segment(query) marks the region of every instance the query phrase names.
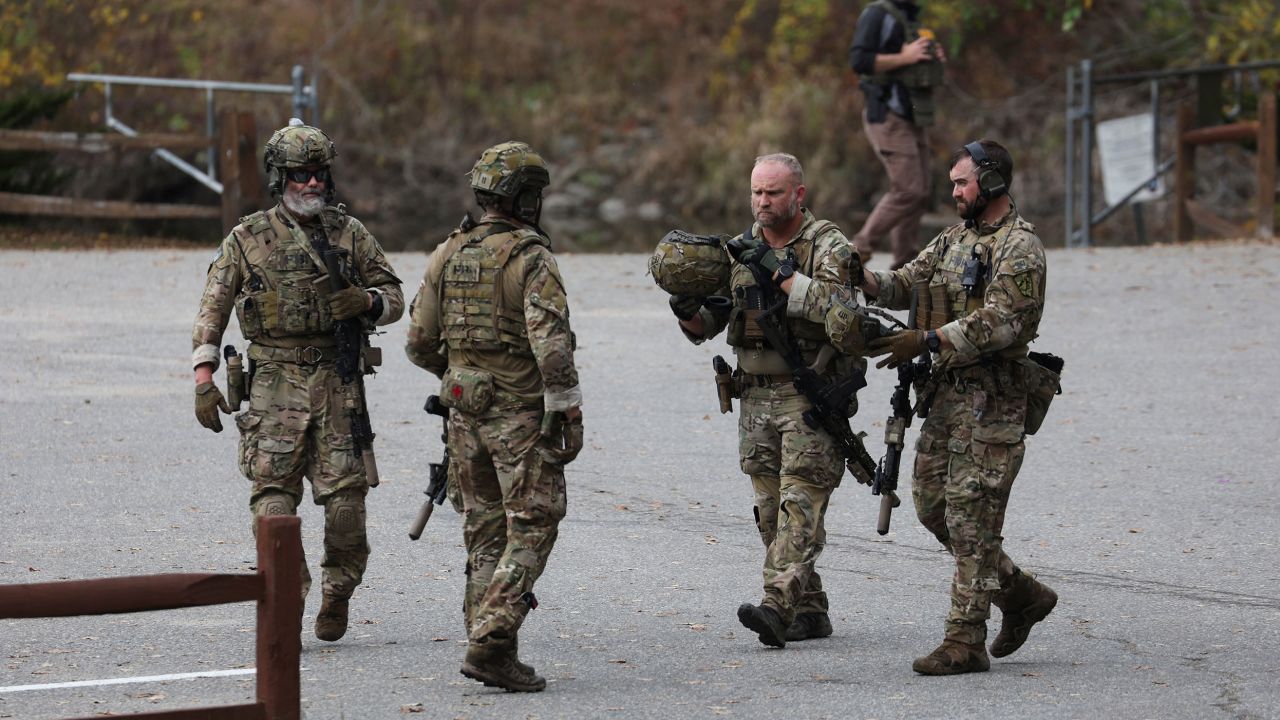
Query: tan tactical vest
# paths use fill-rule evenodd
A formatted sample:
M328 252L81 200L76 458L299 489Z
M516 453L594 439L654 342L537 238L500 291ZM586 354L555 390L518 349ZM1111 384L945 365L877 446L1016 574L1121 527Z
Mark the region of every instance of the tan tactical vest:
M503 350L520 356L533 357L522 307L507 307L503 300L503 269L511 257L526 246L535 243L549 248L549 240L535 231L494 222L482 222L455 240L457 249L446 260L439 285L441 322L441 336L451 350Z
M730 346L740 348L757 349L764 346L763 337L754 321L757 309L750 306L757 289L753 274L747 267L737 263L732 263L730 281L734 307L730 318L726 340ZM814 249L818 238L825 233L838 227L823 219L810 224L790 247L794 250L798 272L812 278L814 269ZM824 324L800 318L786 317L785 324L790 337L798 349L805 353L815 350L827 341ZM783 251L776 251L781 259Z
M332 345L333 322L327 299L331 291L322 258L309 244L294 236L277 212L260 211L243 218L233 232L245 275L240 293L236 299L236 310L242 334L248 340L267 345L279 345L271 340L290 338L286 345L294 345L297 338L314 336L313 346ZM351 250L354 241L345 242L348 218L340 208L326 208L324 221L331 243ZM344 263L344 272L350 276L356 274L349 259ZM347 277L350 282L357 283L357 278Z

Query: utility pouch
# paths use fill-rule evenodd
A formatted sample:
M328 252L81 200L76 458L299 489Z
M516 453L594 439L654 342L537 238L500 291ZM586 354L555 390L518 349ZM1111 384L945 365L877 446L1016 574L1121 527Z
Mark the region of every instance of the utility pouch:
M233 345L227 345L224 349L224 356L226 363L227 387L226 401L231 408L232 412L238 412L241 404L248 395L242 355L238 353Z
M722 414L733 412L732 399L738 395L734 391L734 386L732 370L722 356L716 355L713 359L713 368L715 372L715 379L720 410Z
M362 358L367 373L374 372L369 368L380 367L382 364L382 348L366 345L362 350Z
M940 328L951 320L950 310L951 302L945 282L929 285L927 294L929 298L929 311L927 317L927 323L926 330Z
M1049 406L1055 395L1061 394L1061 373L1065 364L1062 358L1048 353L1030 352L1026 361L1020 363L1024 371L1024 376L1027 388L1027 407L1025 419L1025 430L1028 435L1034 435L1040 428L1046 416Z
M758 322L763 310L763 294L757 286L748 286L741 289L743 297L743 311L744 321L743 336L744 344L751 345L765 345L765 336Z
M467 414L476 415L484 413L493 402L495 391L492 375L483 371L467 368L449 368L442 380L440 395L441 404Z

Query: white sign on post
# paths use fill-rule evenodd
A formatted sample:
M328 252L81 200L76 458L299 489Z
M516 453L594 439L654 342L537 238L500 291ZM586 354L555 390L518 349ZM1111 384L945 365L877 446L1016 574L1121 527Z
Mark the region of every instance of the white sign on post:
M1105 199L1108 206L1114 206L1138 185L1155 175L1156 168L1152 146L1153 118L1150 112L1096 123L1096 134L1101 165ZM1162 183L1158 177L1154 189L1146 187L1131 198L1132 202L1145 202L1158 199L1165 193Z

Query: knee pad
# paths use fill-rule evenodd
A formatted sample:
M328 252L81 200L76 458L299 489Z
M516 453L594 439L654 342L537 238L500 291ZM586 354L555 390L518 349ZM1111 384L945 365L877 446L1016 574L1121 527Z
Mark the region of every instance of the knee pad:
M276 516L291 516L296 514L297 501L291 496L284 493L268 492L256 499L253 504L252 509L255 517Z
M342 536L363 535L365 530L366 509L364 496L357 491L345 490L337 493L325 500L325 525L326 533L336 533Z

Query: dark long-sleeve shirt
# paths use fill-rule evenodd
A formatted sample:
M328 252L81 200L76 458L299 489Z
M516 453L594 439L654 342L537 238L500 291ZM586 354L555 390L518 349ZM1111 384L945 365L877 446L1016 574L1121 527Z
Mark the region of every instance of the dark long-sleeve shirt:
M875 60L877 55L900 53L905 41L906 28L882 8L874 3L867 6L858 19L848 55L850 68L862 78L860 85L864 93L868 122L875 123L883 122L888 111L908 119L912 118L911 105L907 88L897 81L882 85L869 79L875 74ZM921 11L915 3L898 0L889 0L899 6L908 18L914 20Z

